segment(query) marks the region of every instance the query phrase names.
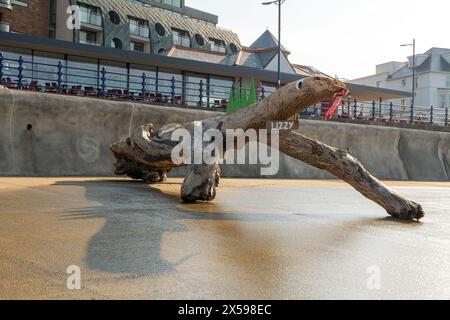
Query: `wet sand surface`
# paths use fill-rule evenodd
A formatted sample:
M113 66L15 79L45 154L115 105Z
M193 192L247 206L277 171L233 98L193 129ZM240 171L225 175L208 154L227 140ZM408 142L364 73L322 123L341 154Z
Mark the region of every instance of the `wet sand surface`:
M224 180L215 202L192 205L181 204L178 199L181 180L170 180L168 184L152 186L124 179L82 178L0 178L0 298L5 299L380 299L450 299L450 183L416 183L394 182L387 183L399 191L422 203L428 216L420 223L402 223L388 218L384 210L366 199L345 184L335 181ZM80 266L82 290L67 290L67 266Z

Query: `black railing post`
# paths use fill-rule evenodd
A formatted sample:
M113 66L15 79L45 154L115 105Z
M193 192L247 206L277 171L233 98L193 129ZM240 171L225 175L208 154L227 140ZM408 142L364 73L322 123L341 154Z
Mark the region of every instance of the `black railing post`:
M372 121L375 121L376 119L376 103L374 99L372 102Z
M106 71L105 67L102 67L101 74L101 93L104 98L106 95Z
M410 119L410 123L413 124L415 119L414 106L415 105L411 104Z
M145 71L142 75L142 86L141 90L142 96L142 101L145 101L146 85L146 76Z
M23 64L24 61L22 56L20 56L18 60L19 65L18 70L18 82L17 87L18 89L22 89L23 85L22 83L23 81L23 73L24 69Z
M199 87L199 99L198 106L201 107L202 107L203 103L204 92L203 85L203 80L200 80Z
M3 84L3 58L4 60L3 56L3 53L0 52L0 85Z
M380 122L383 118L383 116L382 105L383 107L382 102L382 98L380 98L379 101L379 120Z
M390 102L389 118L389 121L392 122L393 120L393 102Z
M172 77L171 82L171 103L174 104L175 102L175 77Z
M354 101L353 112L353 119L356 120L358 116L357 113L357 100L355 97Z
M350 111L351 107L351 102L350 97L348 98L347 109L348 116L350 119L350 113L351 115Z
M59 61L58 64L57 69L58 67L57 77L58 75L57 82L57 90L60 95L62 92L62 69L63 67L61 61Z
M430 124L433 125L434 121L434 108L432 105L430 108Z
M446 107L445 116L445 127L448 127L448 123L449 117L448 107Z

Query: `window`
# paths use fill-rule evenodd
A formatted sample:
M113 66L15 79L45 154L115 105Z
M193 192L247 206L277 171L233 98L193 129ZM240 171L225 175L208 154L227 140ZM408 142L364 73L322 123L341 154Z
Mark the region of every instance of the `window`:
M97 45L97 33L95 32L88 31L84 30L80 30L79 36L80 38L80 43L88 44L92 44Z
M205 44L205 42L203 38L200 34L197 33L195 36L196 41L199 46L204 46Z
M178 45L186 47L191 47L191 41L190 37L189 32L188 32L184 30L172 28L173 40L175 45Z
M415 78L415 88L418 89L419 87L419 77Z
M233 78L229 78L213 77L211 76L209 81L209 104L213 106L217 105L217 101L228 100L232 91L234 81Z
M445 86L446 88L450 88L450 76L447 76L445 82L446 80L446 85Z
M113 38L111 42L111 47L113 48L122 49L123 45L122 46L122 42L121 40L117 38Z
M121 21L120 17L117 12L116 12L112 10L108 12L108 14L111 22L116 25L119 25Z
M406 87L406 81L404 78L401 82L401 86L404 87Z
M225 42L222 40L215 39L213 38L209 38L210 47L211 51L217 52L226 53L226 49Z
M56 0L50 0L49 9L49 38L55 39L56 35L56 11L57 7L56 4ZM0 17L0 22L1 20L1 15Z
M106 77L105 85L107 89L118 89L122 90L127 89L128 84L127 79L127 75L128 71L125 63L121 63L109 61L100 61L100 71L104 67L106 72L105 79Z
M175 96L181 97L183 93L182 82L183 84L183 78L182 74L177 73L177 71L165 70L159 70L158 74L157 91L159 93L171 100L172 90L172 78L175 78Z
M377 81L376 85L378 89L379 87L380 89L381 85L382 82L381 81Z
M207 86L208 80L206 75L191 74L187 74L185 81L185 103L190 106L194 106L203 107L207 106L208 96ZM199 89L202 88L202 91Z
M264 93L264 98L266 98L277 90L277 84L263 82L261 86L258 88L257 93L258 98L263 98L262 94ZM262 90L263 89L265 90ZM331 104L330 105L331 107Z
M142 92L143 88L143 76L145 73L145 89L147 92L156 93L156 72L154 68L146 66L135 65L131 65L129 72L129 85L130 91L137 92Z
M65 83L65 77L66 72L65 67L64 55L35 51L33 57L33 79L39 81L40 85L44 85L44 82L57 82L58 78L58 65L60 61L62 65L62 79Z
M156 23L155 25L155 29L158 35L162 37L165 36L166 32L165 28L160 23Z
M162 3L166 4L179 8L181 8L181 0L162 0Z
M73 56L69 56L67 62L67 85L70 87L76 85L91 86L96 88L99 86L98 79L99 75L98 70L98 64L96 59L91 59Z
M148 21L136 18L129 17L130 25L130 33L141 37L148 38L150 34L149 31L149 25Z
M133 40L131 43L131 50L133 51L144 52L144 44L139 42L134 42Z
M102 24L101 12L99 8L96 7L83 4L78 4L80 9L80 20L83 24L84 23L97 26L101 26Z
M237 54L235 53L239 52L239 50L237 46L233 43L230 44L230 49L233 54Z
M9 61L3 61L3 69L2 69L4 77L10 77L13 82L18 81L19 70L19 65L18 60L21 55L24 61L23 65L24 69L23 72L24 80L31 80L32 76L32 54L31 50L19 48L0 47L0 51L5 59L12 59Z
M445 91L440 91L438 95L438 107L442 108L446 108L450 107L450 91L444 90Z

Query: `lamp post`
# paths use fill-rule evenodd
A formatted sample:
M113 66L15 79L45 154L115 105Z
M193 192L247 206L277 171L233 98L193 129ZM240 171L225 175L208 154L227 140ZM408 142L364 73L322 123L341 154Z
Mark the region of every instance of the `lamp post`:
M277 87L280 88L281 86L281 56L282 52L281 47L281 8L282 4L287 0L277 0L273 1L263 2L262 5L271 5L273 4L278 5L278 76Z
M412 67L413 73L412 92L412 101L411 105L413 111L414 110L415 102L415 89L416 85L415 72L416 62L415 64L416 50L416 41L417 40L413 39L413 42L408 44L404 44L400 46L403 47L412 47L413 49L413 63Z

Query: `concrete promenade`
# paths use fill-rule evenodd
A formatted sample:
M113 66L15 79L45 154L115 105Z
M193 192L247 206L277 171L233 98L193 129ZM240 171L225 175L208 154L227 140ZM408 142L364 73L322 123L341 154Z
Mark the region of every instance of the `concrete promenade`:
M10 90L0 92L0 176L32 176L36 177L55 176L114 176L113 168L114 158L109 148L111 144L129 137L131 130L142 124L153 123L159 126L171 123L183 123L209 118L220 114L204 110L191 110L175 107L146 105L139 103L105 100L82 97L66 96ZM450 181L450 133L330 122L301 120L301 133L335 147L348 151L362 162L367 169L380 179L409 181ZM330 175L281 154L279 174L274 178L285 179L330 179ZM260 178L260 168L256 166L225 166L222 173L226 177L251 178Z
M225 180L214 203L184 205L177 200L180 180L171 180L169 184L150 187L144 184L123 179L82 178L0 178L0 299L134 299L181 299L187 298L210 299L329 299L333 298L354 299L415 299L450 299L450 183L389 183L398 190L423 204L428 216L420 223L402 223L389 219L383 209L370 202L346 185L336 181L305 181ZM66 288L66 268L74 264L81 268L81 290L71 291Z

